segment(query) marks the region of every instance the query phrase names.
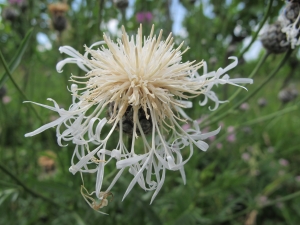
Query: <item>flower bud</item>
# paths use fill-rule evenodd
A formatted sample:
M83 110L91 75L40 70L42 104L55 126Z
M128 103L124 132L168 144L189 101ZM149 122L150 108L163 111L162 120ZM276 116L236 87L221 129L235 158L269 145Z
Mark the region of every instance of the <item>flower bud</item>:
M293 100L298 96L298 91L294 88L296 87L290 87L286 88L280 91L278 95L279 100L283 103L284 103L284 104L289 102Z
M261 98L259 99L258 99L257 103L259 107L263 108L264 107L267 105L267 100L265 98Z
M65 12L67 11L69 7L67 4L63 3L57 3L48 5L49 10L52 15L52 24L55 30L61 32L66 29L67 25L67 20L65 16Z
M298 1L294 1L287 3L287 5L285 7L283 14L284 18L288 20L290 23L294 23L296 20L299 14L300 10L300 1L296 2Z
M114 3L116 7L120 9L124 9L128 7L129 3L128 0L113 0Z
M4 8L2 14L3 19L9 21L11 21L13 23L19 16L19 14L17 10L11 7L6 7L8 8Z
M286 38L286 34L281 31L282 29L281 23L277 21L273 24L269 25L262 34L260 38L261 41L264 47L267 50L271 53L277 54L280 53L286 52L290 47L289 43L288 43Z

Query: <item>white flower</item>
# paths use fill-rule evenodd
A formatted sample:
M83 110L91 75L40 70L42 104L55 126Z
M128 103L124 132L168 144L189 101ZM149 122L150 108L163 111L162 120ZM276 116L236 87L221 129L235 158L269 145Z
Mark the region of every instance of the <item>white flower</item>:
M200 95L204 95L204 100L198 103L202 106L206 105L209 99L215 102L214 110L222 103L211 89L216 85L231 84L237 86L242 83L252 83L252 79L239 78L231 79L226 73L237 65L237 57L230 57L233 61L228 67L208 73L206 63L182 62L182 55L188 50L180 51L183 43L175 50L171 33L166 40L162 41L162 30L156 39L153 26L149 38L142 37L142 27L140 27L135 38L127 35L124 28L122 28L122 38L115 43L104 34L104 41L93 44L90 48L85 47L86 53L82 55L68 45L60 48L61 53L65 53L72 57L63 60L57 64L57 70L62 73L62 67L68 63L74 63L88 73L83 77L71 75L73 83L70 90L73 96L73 102L68 110L61 109L55 101L51 99L55 107L34 103L57 112L61 117L24 136L33 136L49 128L56 126L57 140L59 145L63 146L63 141L75 143L75 147L69 172L97 173L97 180L94 193L98 199L103 200L103 196L109 192L127 167L133 178L124 195L124 199L136 183L145 190L154 192L151 202L153 201L164 183L166 170L179 170L184 183L186 182L184 166L193 153L195 147L206 152L208 145L204 140L219 133L220 128L210 133L202 133L197 122L193 122L194 128L186 130L182 129L182 121L193 120L184 112L184 108L191 108L193 103L189 100ZM103 192L102 184L106 165L112 161L116 161L116 168L118 172L108 188ZM108 149L107 145L108 141L116 143L114 149ZM115 131L119 133L119 140L112 140L112 135ZM102 132L103 127L109 125L110 129L107 134ZM128 146L123 142L125 137L129 136L130 142ZM204 75L198 75L199 67L203 67ZM77 84L84 84L84 88L78 88ZM188 157L184 158L182 154L183 150ZM104 207L102 200L98 208ZM99 45L99 49L93 50L92 48ZM105 118L108 113L109 118Z

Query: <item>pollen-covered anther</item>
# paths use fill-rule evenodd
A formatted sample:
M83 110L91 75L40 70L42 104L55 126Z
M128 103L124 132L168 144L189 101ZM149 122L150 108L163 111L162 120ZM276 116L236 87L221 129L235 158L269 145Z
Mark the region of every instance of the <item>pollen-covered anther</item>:
M95 157L92 157L91 161L95 163L101 163L101 162L105 163L107 161L103 160L100 160Z

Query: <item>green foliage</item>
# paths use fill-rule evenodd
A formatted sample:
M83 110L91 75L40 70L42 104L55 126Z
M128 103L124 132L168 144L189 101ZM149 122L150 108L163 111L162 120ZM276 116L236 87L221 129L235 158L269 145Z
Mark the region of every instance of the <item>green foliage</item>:
M186 166L187 184L183 186L179 172L167 171L165 183L154 202L149 205L152 194L143 191L136 186L124 201L121 200L132 177L128 172L120 178L113 190L113 198L109 199L109 205L102 210L110 215L102 215L92 210L86 203L80 193L81 179L79 173L74 176L68 171L74 146L59 147L56 142L55 128L31 138L25 138L24 134L42 125L40 121L26 104L21 103L25 100L10 80L6 79L6 70L3 63L0 64L0 87L4 86L8 92L0 98L0 212L0 224L81 224L207 224L238 225L253 221L248 224L297 225L300 220L300 153L300 134L299 103L297 99L285 104L281 103L277 97L284 84L294 84L296 88L300 89L297 61L297 48L286 63L264 87L259 89L248 101L249 109L242 109L234 106L260 86L282 61L285 55L269 55L254 77L254 84L247 87L249 91L242 91L211 118L204 120L205 129L212 130L222 125L222 130L211 143L208 152L195 151L193 156ZM47 105L47 98L56 99L61 107L67 108L72 100L67 89L70 85L69 74L83 75L84 71L65 65L63 74L58 74L55 68L57 62L63 58L57 49L61 45L69 45L82 52L84 47L102 39L103 32L110 33L108 24L117 21L117 29L124 25L129 34L135 33L139 25L135 15L139 12L146 11L152 12L156 35L163 28L165 38L172 29L174 18L167 1L135 0L128 10L127 15L110 1L100 0L67 1L70 7L65 15L69 24L64 32L58 33L51 26L51 15L47 9L47 4L52 1L29 1L25 10L8 4L0 6L2 10L8 7L16 8L20 12L15 21L8 21L3 18L0 22L0 48L14 81L29 100ZM191 48L184 56L184 60L207 60L209 71L228 65L228 55L238 55L245 47L244 40L255 33L255 28L265 15L269 1L221 1L217 0L199 1L182 0L179 4L187 10L182 25L188 34L186 37L175 34L175 43L178 44L182 41ZM252 61L246 61L241 57L242 63L232 71L231 77L248 77L258 63L263 58L264 50L252 53L258 57ZM212 113L208 108L200 107L195 101L195 108L187 110L195 118L204 118ZM267 20L273 23L285 1L274 0ZM57 115L40 107L31 105L44 122L52 121ZM216 90L221 99L228 99L237 90L230 87ZM110 179L116 174L112 166L107 168L103 186L108 186ZM52 47L47 48L35 38L41 33L45 34ZM96 178L91 174L85 181L85 186L93 188ZM143 22L145 34L149 33L152 24ZM265 98L268 104L264 107L257 104L259 98ZM120 37L120 33L111 33L111 38ZM223 118L213 123L214 118L224 114ZM231 126L236 128L232 134L226 129ZM241 27L240 32L233 32L237 26ZM235 135L235 140L229 138L231 134ZM215 56L215 63L211 60Z

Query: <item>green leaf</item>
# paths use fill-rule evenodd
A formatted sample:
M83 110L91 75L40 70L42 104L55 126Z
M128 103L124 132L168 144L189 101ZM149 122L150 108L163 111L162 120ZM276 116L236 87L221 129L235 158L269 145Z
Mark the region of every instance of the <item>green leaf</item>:
M33 29L30 29L27 33L25 37L22 41L20 46L15 55L9 64L9 69L11 72L12 73L17 67L20 63L23 55L24 55L26 49L27 49L29 43L30 37L31 39ZM2 87L8 78L8 76L7 72L5 72L0 81L0 87Z
M11 189L0 190L0 205L9 197L11 196L15 198L18 193L18 189L14 188L9 188Z

